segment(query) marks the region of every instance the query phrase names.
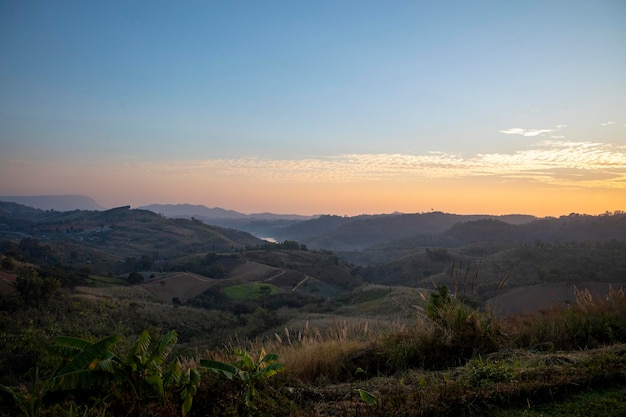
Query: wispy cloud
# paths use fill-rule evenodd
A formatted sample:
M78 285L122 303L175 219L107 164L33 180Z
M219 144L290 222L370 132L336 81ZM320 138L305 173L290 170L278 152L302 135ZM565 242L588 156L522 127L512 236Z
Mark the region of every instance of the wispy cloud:
M523 179L527 181L565 186L614 188L626 188L626 147L603 143L548 140L537 142L526 149L510 153L497 153L479 154L469 157L443 152L433 152L422 155L392 154L346 154L324 157L282 160L254 158L222 159L199 161L183 161L153 164L148 163L127 165L127 168L140 171L151 176L188 176L210 178L226 178L230 180L275 183L338 183L361 182L416 182L442 179L451 180L475 177L488 177L502 181Z
M527 137L532 137L540 135L544 133L554 132L554 129L535 129L515 128L511 128L504 130L500 130L500 133L509 134L519 135Z
M501 133L508 134L519 135L527 137L533 137L542 135L545 133L555 132L567 126L565 125L556 125L554 129L543 129L521 128L512 128L498 131Z
M601 126L607 126L612 125L616 123L615 121L608 121L610 122L601 123Z

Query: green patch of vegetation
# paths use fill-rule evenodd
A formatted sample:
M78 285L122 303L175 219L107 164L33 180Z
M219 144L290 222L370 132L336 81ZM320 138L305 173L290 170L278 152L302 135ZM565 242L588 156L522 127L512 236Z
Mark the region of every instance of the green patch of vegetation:
M626 385L615 385L615 386L599 389L588 389L583 392L578 393L556 401L534 405L530 400L524 408L498 410L497 412L491 412L489 416L510 417L619 417L626 415Z
M326 282L315 279L308 278L300 287L298 287L297 291L308 294L323 299L334 297L345 293L345 290Z
M233 352L240 358L234 364L213 360L205 360L201 361L201 365L211 370L224 376L230 380L236 382L240 387L242 400L239 414L247 416L253 416L257 408L255 401L257 394L259 384L264 380L272 377L280 372L284 371L284 365L276 362L278 357L275 353L267 354L262 347L258 359L253 358L249 353L236 347Z
M115 276L90 275L86 281L86 285L93 287L106 287L117 286L126 284L126 280Z
M270 284L260 283L253 283L251 284L247 284L231 286L227 287L222 290L225 296L226 296L232 300L238 301L251 300L258 300L279 292L278 288Z
M386 297L391 293L391 289L376 289L372 290L368 290L360 292L350 301L354 304L358 304L365 303L375 301L382 299Z

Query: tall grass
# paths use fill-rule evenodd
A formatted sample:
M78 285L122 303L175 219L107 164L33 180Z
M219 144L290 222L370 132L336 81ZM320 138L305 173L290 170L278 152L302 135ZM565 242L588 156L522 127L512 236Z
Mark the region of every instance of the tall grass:
M574 286L574 293L576 297L576 303L568 306L559 305L531 314L506 318L502 320L505 331L509 336L508 341L511 347L522 347L546 351L594 348L607 344L626 341L626 295L623 287L617 290L610 287L605 297L594 296L587 290L580 290Z
M459 366L478 355L490 353L498 349L500 334L500 324L493 314L479 310L449 297L439 304L432 302L434 298L431 294L431 301L425 313L421 308L412 324L396 332L390 332L379 341L388 358L388 362L397 370L418 367L428 369L437 369L453 366Z
M311 326L307 320L301 329L293 330L285 328L283 332L276 332L272 339L263 341L259 340L250 344L253 349L263 345L267 351L277 353L281 363L285 364L285 376L295 382L324 383L338 382L348 380L354 377L354 367L351 362L355 357L359 357L362 353L370 351L376 336L371 334L369 321L342 319L331 317L330 323L322 329L316 326Z

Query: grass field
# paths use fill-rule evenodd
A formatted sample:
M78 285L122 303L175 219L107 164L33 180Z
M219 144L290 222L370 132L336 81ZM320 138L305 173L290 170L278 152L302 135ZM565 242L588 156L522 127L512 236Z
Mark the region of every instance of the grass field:
M530 401L526 407L503 410L498 410L489 414L489 416L510 417L621 417L626 415L626 385L622 384L609 387L594 389L588 389L584 391L556 401L548 403L533 405Z
M224 288L223 291L224 295L233 300L239 301L248 300L257 300L262 298L279 292L278 288L270 284L260 283L237 285Z

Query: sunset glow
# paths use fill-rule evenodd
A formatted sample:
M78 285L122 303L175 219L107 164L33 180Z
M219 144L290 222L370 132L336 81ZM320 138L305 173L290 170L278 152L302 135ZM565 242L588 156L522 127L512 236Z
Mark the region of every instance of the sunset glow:
M9 2L0 5L0 51L10 65L0 67L0 196L84 194L106 207L160 203L190 203L249 212L350 215L372 213L442 211L460 213L559 215L575 212L594 214L626 207L626 59L622 51L626 41L626 6L621 2L526 2L522 6L488 2L477 8L460 2L451 8L402 1L386 6L382 3L325 3L308 8L289 3L244 7L209 4L187 7L139 2L127 7L119 3L74 6Z

